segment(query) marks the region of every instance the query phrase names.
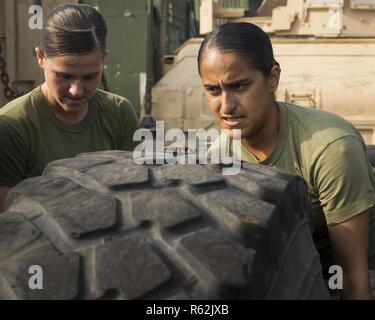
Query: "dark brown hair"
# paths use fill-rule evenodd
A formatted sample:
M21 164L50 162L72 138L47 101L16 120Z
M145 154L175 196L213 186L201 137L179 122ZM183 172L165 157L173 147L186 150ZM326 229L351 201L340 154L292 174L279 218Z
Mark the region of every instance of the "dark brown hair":
M98 49L104 53L106 50L106 44L107 26L104 17L94 8L85 4L69 4L58 5L50 11L44 21L43 29L41 31L40 39L41 49L47 58L64 55L77 55L90 53Z
M279 65L277 61L274 58L272 46L271 42L267 34L259 27L251 23L227 23L220 26L210 33L206 35L200 47L198 55L198 68L200 72L200 63L207 47L220 50L226 52L230 52L238 54L246 58L252 66L259 70L267 77L269 76L272 68L275 64Z

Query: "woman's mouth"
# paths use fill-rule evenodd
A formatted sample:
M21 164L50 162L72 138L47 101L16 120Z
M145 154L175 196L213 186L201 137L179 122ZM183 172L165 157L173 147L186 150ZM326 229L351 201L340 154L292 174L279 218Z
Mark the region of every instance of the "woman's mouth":
M81 105L84 101L86 99L82 98L76 98L66 97L66 102L70 105L76 106Z
M73 101L82 101L84 98L83 97L77 98L66 97L68 100Z
M230 127L235 127L239 125L244 121L245 117L243 116L231 116L229 117L222 117L223 122Z

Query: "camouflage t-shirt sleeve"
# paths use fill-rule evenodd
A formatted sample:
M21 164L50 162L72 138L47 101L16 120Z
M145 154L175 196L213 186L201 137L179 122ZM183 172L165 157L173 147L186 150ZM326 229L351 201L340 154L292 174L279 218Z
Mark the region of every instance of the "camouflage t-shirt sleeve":
M327 225L334 225L343 222L372 207L375 203L374 182L372 174L372 170L369 165L364 146L360 140L353 136L345 136L329 144L320 157L317 163L315 171L315 181L316 187L319 193L319 199L326 217Z
M0 186L12 187L24 179L25 175L27 156L27 145L24 140L24 138L17 128L6 121L0 116Z

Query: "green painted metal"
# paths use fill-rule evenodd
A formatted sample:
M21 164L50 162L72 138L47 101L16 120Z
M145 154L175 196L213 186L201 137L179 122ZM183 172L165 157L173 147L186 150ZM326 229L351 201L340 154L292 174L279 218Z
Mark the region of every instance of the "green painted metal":
M140 91L140 75L146 73L147 67L147 26L148 22L147 11L147 0L85 0L84 2L96 7L103 15L107 22L109 31L107 45L109 52L105 65L105 73L109 88L111 92L124 96L132 102L138 114L140 114L142 104ZM167 19L160 22L160 43L155 40L156 46L154 52L155 57L154 64L161 64L161 54L171 54L190 37L195 36L192 30L191 12L189 12L189 3L195 5L196 15L198 20L200 0L193 1L189 0L154 0L154 5L161 19ZM248 0L219 0L224 7L248 7ZM157 71L154 79L158 80ZM159 61L157 55L160 55Z
M138 114L140 114L141 108L140 84L140 74L146 73L147 65L147 0L85 0L84 2L98 8L105 18L107 22L109 31L107 45L109 52L105 65L105 75L111 92L124 96L132 102ZM154 64L162 64L161 54L170 54L189 38L189 25L187 11L189 0L154 0L154 5L161 19L166 18L165 30L160 29L160 44L156 38L154 53L155 57ZM159 71L159 77L156 75L156 81L161 75ZM162 42L166 39L165 43Z
M194 1L190 0L154 0L154 5L159 11L162 20L161 23L164 28L162 28L162 34L164 42L165 40L163 54L173 54L176 49L188 39L197 35L192 29L192 14L189 10L189 4L192 3L192 8L194 11Z
M140 92L140 74L146 72L147 58L147 0L130 0L126 1L110 0L85 0L84 2L96 7L103 15L107 22L109 31L108 34L107 47L109 51L105 64L105 73L108 83L111 92L124 96L132 102L139 115L141 109Z
M167 30L168 34L168 48L167 53L172 53L186 40L188 36L187 17L187 2L179 0L168 1L168 26Z

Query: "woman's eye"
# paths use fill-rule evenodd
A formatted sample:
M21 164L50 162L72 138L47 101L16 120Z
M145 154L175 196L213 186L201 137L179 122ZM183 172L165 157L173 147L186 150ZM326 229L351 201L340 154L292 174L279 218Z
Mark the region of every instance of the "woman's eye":
M66 80L71 79L71 76L66 74L58 73L56 74L58 78Z
M206 91L213 95L217 94L219 93L219 89L215 87L206 87Z
M96 78L97 76L97 74L92 75L86 76L83 78L86 80L92 80Z
M235 90L241 90L245 88L245 85L243 84L236 84L235 86L234 84L232 88Z

